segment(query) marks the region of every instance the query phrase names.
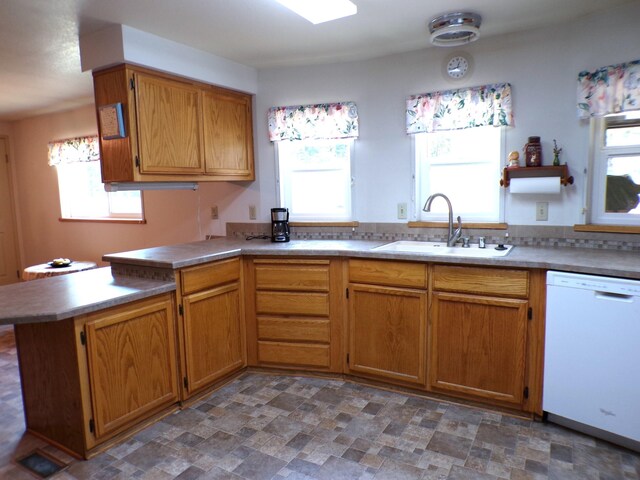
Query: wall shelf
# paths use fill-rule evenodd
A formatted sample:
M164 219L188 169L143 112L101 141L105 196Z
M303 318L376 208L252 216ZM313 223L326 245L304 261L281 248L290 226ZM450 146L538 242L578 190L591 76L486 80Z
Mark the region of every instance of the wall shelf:
M511 178L523 178L546 177L560 177L560 181L561 185L566 186L573 183L574 179L569 173L567 164L557 166L524 167L504 167L503 174L499 184L505 188L509 186Z

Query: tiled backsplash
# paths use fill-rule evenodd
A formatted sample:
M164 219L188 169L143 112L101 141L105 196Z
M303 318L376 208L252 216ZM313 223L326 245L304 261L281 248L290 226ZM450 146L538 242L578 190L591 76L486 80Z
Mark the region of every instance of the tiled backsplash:
M587 232L575 232L572 226L546 226L514 225L505 230L465 229L463 223L463 236L471 236L471 243L477 243L478 236L485 236L487 243L505 243L505 235L508 231L509 236L506 243L523 246L566 247L589 248L636 251L640 251L640 234L622 234ZM368 240L386 242L401 240L440 241L446 240L447 228L409 228L406 224L390 223L360 223L358 227L291 227L291 238L300 240L304 239L315 240ZM227 223L227 237L244 239L248 236L270 235L271 224L267 223Z

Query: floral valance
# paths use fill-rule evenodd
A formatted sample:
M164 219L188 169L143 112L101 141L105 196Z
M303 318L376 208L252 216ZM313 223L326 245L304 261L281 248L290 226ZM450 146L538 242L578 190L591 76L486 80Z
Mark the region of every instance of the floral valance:
M339 103L277 107L269 108L268 117L269 137L271 141L317 139L357 138L359 134L357 108L355 102L344 102Z
M513 118L511 96L511 84L504 83L415 95L407 98L406 121L407 134L448 130L452 130L485 126L513 126Z
M608 114L640 109L640 59L629 62L600 68L592 72L586 71L580 72L578 76L577 105L579 118L588 118L592 116L602 116Z
M89 137L81 137L55 141L49 143L48 146L49 165L54 166L60 164L64 164L78 162L98 161L100 158L98 136L91 136Z

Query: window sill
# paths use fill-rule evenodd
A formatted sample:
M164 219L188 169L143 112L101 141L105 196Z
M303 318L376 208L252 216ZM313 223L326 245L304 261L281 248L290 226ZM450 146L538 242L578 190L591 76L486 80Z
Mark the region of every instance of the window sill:
M59 222L79 222L102 223L110 223L133 224L145 224L147 223L145 219L137 219L115 218L78 218L59 218Z
M607 225L585 224L575 224L574 227L574 231L579 232L586 232L609 233L639 234L640 234L640 226L622 225Z
M360 222L354 221L348 222L289 222L289 225L293 227L358 227Z
M504 223L481 223L463 222L462 224L463 228L472 229L483 229L504 230L508 230L508 224ZM448 228L448 222L432 222L412 221L407 224L409 228Z

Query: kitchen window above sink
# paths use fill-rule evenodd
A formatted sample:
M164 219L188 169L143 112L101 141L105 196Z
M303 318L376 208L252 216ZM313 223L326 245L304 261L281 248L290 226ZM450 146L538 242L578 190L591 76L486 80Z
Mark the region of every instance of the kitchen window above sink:
M458 245L449 248L445 242L417 241L397 241L373 248L372 251L397 253L413 253L437 256L455 256L477 258L487 258L504 257L513 249L513 245L501 245L502 249L498 244L486 244L484 248L480 248L478 244L470 244L468 248Z

